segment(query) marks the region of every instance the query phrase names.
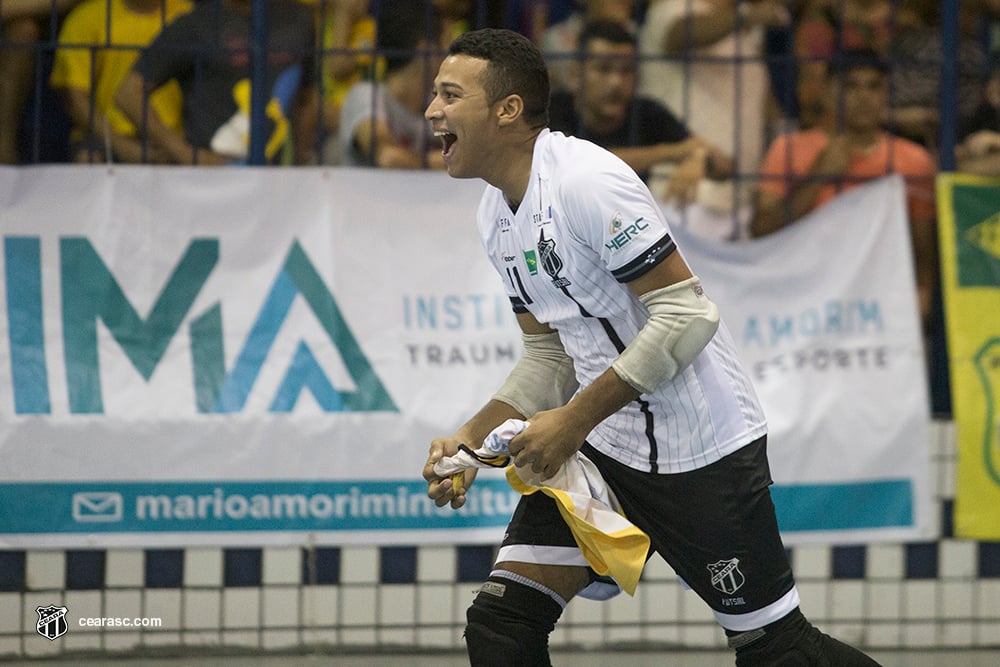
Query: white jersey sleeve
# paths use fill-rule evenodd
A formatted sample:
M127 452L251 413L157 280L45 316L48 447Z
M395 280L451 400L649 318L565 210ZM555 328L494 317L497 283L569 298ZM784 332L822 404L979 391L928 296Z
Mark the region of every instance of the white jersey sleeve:
M577 148L582 153L577 160L569 163L580 165L558 181L557 197L564 202L568 229L580 241L596 251L604 265L619 282L626 283L639 277L676 249L662 211L642 182L626 164L610 153L593 151L590 146L584 145Z

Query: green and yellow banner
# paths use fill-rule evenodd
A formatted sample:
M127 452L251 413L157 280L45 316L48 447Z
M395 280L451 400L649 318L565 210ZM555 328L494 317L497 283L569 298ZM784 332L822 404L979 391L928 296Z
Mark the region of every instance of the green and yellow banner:
M986 178L957 174L942 174L937 183L940 246L954 417L957 429L958 457L955 509L955 534L960 537L991 540L1000 538L1000 178Z

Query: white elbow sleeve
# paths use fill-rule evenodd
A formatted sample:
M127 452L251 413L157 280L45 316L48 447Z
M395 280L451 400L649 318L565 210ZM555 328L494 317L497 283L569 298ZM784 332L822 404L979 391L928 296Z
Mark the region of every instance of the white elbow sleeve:
M639 297L649 310L649 319L612 366L622 379L642 393L652 393L661 383L671 379L692 362L715 334L719 323L718 307L705 295L697 276L644 294Z
M577 389L577 383L572 360L565 352L557 332L541 334L522 334L524 353L493 398L514 407L524 417L529 418L539 411L558 407L565 404Z

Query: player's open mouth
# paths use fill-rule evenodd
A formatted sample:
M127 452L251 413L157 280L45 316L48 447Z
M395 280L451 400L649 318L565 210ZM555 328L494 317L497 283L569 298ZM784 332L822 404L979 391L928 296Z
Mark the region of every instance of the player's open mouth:
M446 158L452 154L454 146L457 140L457 136L453 133L445 131L436 131L434 135L442 140L442 155Z

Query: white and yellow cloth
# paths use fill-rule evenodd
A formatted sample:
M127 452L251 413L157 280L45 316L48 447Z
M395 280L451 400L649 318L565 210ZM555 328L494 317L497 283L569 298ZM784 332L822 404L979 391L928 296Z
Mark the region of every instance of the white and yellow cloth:
M569 527L586 561L598 575L609 576L630 595L634 594L646 559L650 542L649 537L622 514L617 500L593 462L578 452L564 463L552 478L543 480L527 466L519 468L510 463L509 442L528 426L528 422L512 419L506 421L489 434L480 448L474 451L464 446L455 456L443 458L435 464L435 472L442 477L463 473L468 468L506 468L506 477L511 487L524 496L540 491L555 500L560 513Z

